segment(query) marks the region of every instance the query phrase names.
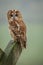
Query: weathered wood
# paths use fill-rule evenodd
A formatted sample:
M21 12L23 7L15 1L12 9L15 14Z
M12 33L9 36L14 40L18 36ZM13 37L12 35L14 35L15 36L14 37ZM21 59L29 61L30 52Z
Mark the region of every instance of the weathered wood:
M5 54L0 48L0 65L3 65L3 61L5 61ZM3 60L3 58L4 58L4 59Z
M16 65L18 59L22 51L21 45L19 43L15 42L12 40L8 43L8 45L4 51L4 54L2 59L0 65Z
M0 48L0 62L2 58L4 54L4 53Z

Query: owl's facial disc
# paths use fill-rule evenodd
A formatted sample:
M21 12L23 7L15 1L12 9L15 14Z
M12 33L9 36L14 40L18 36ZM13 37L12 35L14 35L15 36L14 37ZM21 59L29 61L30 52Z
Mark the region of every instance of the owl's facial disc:
M13 14L13 19L16 20L18 19L18 14Z
M12 16L9 20L9 22L12 22L13 21L13 17Z

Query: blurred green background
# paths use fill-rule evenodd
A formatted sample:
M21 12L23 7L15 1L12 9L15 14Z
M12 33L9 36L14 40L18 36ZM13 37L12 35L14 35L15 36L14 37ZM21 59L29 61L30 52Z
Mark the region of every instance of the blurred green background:
M34 0L35 1L31 0L33 1L29 0L15 0L17 1L11 0L0 0L0 47L3 51L5 49L8 43L11 39L11 35L10 37L8 28L7 15L7 11L10 9L19 9L21 12L23 16L24 20L25 24L26 22L27 30L27 48L23 50L21 55L17 63L17 65L34 65L32 64L37 65L37 64L40 65L38 64L43 65L43 1L42 0L40 1L36 0L38 1Z

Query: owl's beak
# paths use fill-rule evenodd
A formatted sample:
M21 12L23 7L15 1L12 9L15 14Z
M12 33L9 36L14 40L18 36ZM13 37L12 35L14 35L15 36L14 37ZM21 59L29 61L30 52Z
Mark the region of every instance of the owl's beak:
M16 14L13 14L13 20L18 20L18 16L17 18Z
M13 19L15 19L15 14L13 14Z

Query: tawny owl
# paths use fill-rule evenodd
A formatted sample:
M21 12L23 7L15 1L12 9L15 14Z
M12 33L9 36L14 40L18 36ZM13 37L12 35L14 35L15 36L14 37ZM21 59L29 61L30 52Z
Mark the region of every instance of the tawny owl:
M23 46L25 49L26 47L26 26L24 22L21 14L20 11L16 10L9 10L7 13L8 22L10 33L13 39L14 40L20 43L22 47Z

